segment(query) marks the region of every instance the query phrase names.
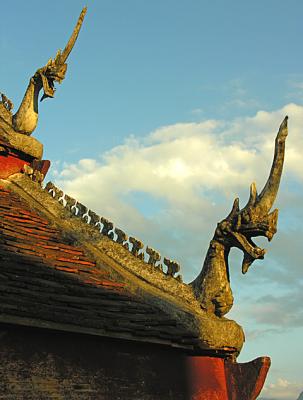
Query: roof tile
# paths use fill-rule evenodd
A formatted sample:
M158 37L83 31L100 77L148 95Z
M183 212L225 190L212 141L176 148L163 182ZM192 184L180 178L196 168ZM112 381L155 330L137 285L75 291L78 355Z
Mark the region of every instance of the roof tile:
M156 307L148 304L138 295L134 294L127 282L112 277L105 267L95 260L81 247L73 243L43 215L33 209L24 199L14 192L0 186L0 262L0 273L1 277L0 290L0 315L22 318L52 322L64 326L71 326L94 330L98 334L126 338L135 340L154 341L191 348L193 342L188 339L189 333L171 317Z

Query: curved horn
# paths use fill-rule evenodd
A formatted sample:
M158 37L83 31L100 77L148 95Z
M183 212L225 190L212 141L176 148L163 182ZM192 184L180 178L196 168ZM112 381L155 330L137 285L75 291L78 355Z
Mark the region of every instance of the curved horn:
M273 204L277 194L281 177L283 167L285 148L285 141L288 134L287 124L288 116L286 116L280 126L275 142L275 150L273 162L270 173L269 177L262 191L258 197L256 202L255 207L261 210L265 213L269 212Z
M258 194L257 193L256 183L254 181L250 186L250 196L248 201L245 207L243 208L245 209L249 208L255 205L257 198Z
M232 208L232 209L229 214L226 218L226 220L232 220L233 218L239 210L239 198L235 198Z
M61 54L59 53L56 59L57 64L64 64L73 48L76 41L83 22L85 15L87 11L87 7L84 7L81 12L76 25L72 34L65 48Z

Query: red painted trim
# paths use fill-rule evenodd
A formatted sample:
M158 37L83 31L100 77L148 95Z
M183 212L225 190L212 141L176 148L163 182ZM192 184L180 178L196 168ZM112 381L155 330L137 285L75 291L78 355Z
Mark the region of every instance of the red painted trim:
M230 400L236 400L240 399L247 400L255 400L260 393L263 387L271 362L269 357L260 357L252 361L245 363L233 363L226 360L225 368L227 379L227 385Z
M238 363L214 357L198 356L187 357L186 364L188 388L188 400L255 400L258 396L262 389L270 366L270 357L261 357L246 363Z
M44 176L45 177L50 167L50 163L51 164L49 160L33 160L32 164L31 165L34 170L37 170L41 172Z
M189 395L188 399L193 400L229 400L228 397L225 372L224 359L212 357L196 356L196 357L187 357L187 367L189 390Z
M271 361L269 357L262 357L262 364L254 389L252 393L252 400L256 399L260 393L264 385L271 363Z
M16 173L24 172L24 165L28 165L32 167L34 171L38 171L42 173L45 178L50 166L50 160L37 160L21 152L6 147L4 152L0 152L0 179L5 179L12 175Z
M25 160L20 157L20 155L16 155L12 153L8 153L10 154L0 154L0 179L5 179L12 175L16 173L22 172L25 164L30 165L30 161L29 160Z

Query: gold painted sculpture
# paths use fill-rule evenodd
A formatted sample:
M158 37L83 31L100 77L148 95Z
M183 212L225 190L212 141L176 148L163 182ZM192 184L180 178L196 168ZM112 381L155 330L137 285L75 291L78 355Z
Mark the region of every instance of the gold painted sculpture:
M273 162L269 177L262 192L258 196L254 182L251 186L250 191L250 197L246 206L241 211L239 208L239 198L235 199L232 209L229 215L217 225L213 239L211 240L201 273L191 284L195 295L204 310L208 312L213 313L220 317L226 314L231 308L233 304L233 297L230 285L229 274L228 258L231 247L236 247L243 251L244 255L242 265L242 271L244 275L250 266L255 260L264 258L265 250L260 248L253 243L252 237L262 236L266 237L270 241L276 232L278 214L278 210L270 211L276 197L278 190L283 167L285 148L285 141L288 133L287 126L287 116L281 125L275 141L275 150Z
M63 52L58 51L54 59L50 59L44 67L38 69L34 75L31 78L23 99L19 108L16 114L12 115L13 104L6 96L2 94L2 100L0 103L0 128L9 134L13 132L27 135L30 136L37 126L38 118L38 103L40 90L43 89L44 91L41 101L48 97L53 97L55 92L54 83L56 82L61 83L65 76L67 68L66 61L77 39L87 9L84 7L80 15L74 30Z

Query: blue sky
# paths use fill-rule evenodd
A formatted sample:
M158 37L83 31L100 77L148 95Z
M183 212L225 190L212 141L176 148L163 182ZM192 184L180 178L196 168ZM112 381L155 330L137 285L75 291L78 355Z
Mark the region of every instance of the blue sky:
M266 179L271 161L275 134L285 114L289 114L290 133L283 179L277 205L280 209L279 230L272 243L264 245L268 250L265 260L257 265L244 277L240 275L240 253L232 252L231 273L235 304L231 316L242 324L247 334L247 341L240 360L245 361L263 355L271 355L273 364L262 397L270 399L295 400L303 389L302 364L303 351L301 345L303 329L302 300L302 229L299 222L303 214L302 167L300 148L303 143L303 127L302 2L293 0L287 2L268 0L243 1L145 0L86 1L88 13L76 46L71 55L65 81L57 89L55 99L41 102L39 126L34 135L45 144L45 158L52 160L53 166L50 176L69 193L115 222L131 234L135 234L165 255L180 260L185 278L189 282L198 272L216 223L226 216L234 197L240 195L242 206L246 202L251 181L256 180L260 191ZM1 4L0 47L2 57L0 67L1 89L18 107L30 76L65 44L83 5L79 0L43 3L29 0Z

